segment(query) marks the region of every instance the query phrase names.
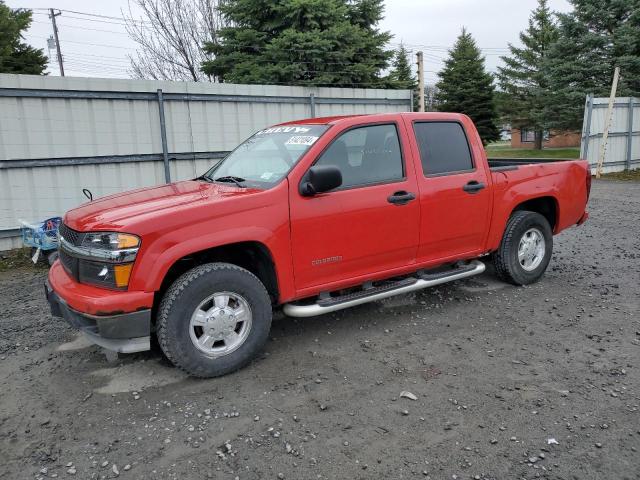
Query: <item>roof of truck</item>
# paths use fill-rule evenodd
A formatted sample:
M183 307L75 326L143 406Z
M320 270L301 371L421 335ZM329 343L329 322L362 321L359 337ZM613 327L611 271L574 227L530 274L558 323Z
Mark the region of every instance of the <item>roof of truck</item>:
M358 117L367 116L366 114L356 114L352 115L331 116L323 117L317 117L297 120L293 121L285 122L278 124L278 126L285 125L319 125L332 124L345 119Z
M277 126L294 125L322 125L335 124L345 120L360 117L365 117L374 116L379 118L390 117L395 117L400 114L404 116L422 118L422 119L432 117L439 119L446 118L459 118L461 114L438 112L392 112L394 113L370 114L360 114L333 116L308 118L278 124Z

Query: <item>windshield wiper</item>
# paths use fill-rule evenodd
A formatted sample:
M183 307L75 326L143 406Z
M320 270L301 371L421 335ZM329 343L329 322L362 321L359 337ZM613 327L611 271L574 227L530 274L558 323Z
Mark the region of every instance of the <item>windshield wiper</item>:
M209 183L212 183L214 180L210 177L206 175L202 175L194 179L197 180L201 180L205 181Z
M247 188L241 183L245 181L245 179L240 177L232 176L220 176L222 177L215 178L214 181L221 182L231 182L235 184L239 187L242 188Z

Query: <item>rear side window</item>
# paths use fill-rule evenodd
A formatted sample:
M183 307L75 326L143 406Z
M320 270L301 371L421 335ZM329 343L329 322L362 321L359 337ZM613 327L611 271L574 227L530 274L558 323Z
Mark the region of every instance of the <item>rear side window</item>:
M399 140L395 124L358 127L350 130L337 137L317 161L315 165L333 165L340 169L343 179L342 188L346 188L374 184L395 182L404 179L402 158Z
M466 136L462 127L459 123L451 122L419 122L414 124L414 130L419 148L424 175L436 175L473 170L473 164L469 147Z

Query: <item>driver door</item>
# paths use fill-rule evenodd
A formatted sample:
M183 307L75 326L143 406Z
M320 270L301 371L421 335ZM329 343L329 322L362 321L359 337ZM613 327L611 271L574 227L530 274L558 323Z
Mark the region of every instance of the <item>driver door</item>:
M415 262L419 238L419 211L418 191L412 165L407 165L402 152L408 151L408 144L403 125L389 123L351 127L337 136L319 156L314 165L334 165L340 169L343 177L343 186L329 192L307 197L301 196L297 185L290 185L290 213L293 262L296 290L320 288L328 290L340 284L365 282L372 274L400 267Z

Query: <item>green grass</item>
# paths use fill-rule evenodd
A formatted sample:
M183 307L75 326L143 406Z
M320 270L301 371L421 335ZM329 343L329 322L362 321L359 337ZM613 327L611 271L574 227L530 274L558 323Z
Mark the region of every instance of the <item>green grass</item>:
M633 170L629 170L621 172L602 174L601 178L618 180L631 181L640 181L640 169L635 169Z
M557 159L579 159L580 150L578 147L570 148L548 148L541 150L518 148L512 148L508 142L500 142L489 144L485 149L489 158L526 158Z

